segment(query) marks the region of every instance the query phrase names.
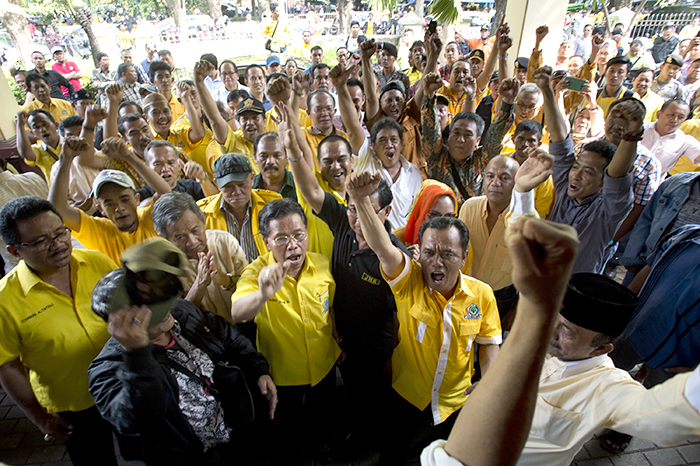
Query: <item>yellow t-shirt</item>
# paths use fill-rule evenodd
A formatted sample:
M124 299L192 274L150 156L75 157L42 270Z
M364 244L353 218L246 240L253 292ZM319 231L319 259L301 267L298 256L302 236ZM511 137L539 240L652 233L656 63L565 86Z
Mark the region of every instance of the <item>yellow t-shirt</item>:
M259 174L259 169L254 158L254 152L253 143L249 141L244 137L241 129L234 131L229 127L226 140L222 146L220 143L220 150L222 154L233 153L237 153L246 155L250 161L254 174Z
M51 173L54 163L57 162L59 157L62 152L63 145L63 141L62 139L58 146L54 149L49 147L42 141L31 146L31 148L36 157L36 161L30 161L25 159L26 163L31 166L38 166L41 170L46 180L48 186L50 187L51 183Z
M266 121L265 132L277 132L277 126L272 117L278 117L274 108L266 112ZM306 111L300 108L298 112L299 123L302 128L313 125L313 122Z
M90 216L80 210L80 223L76 225L65 224L73 230L73 236L88 249L96 249L105 254L116 263L121 265L120 258L121 253L130 246L150 238L158 236L153 226L152 215L153 202L147 207L138 212L139 224L136 232L130 233L120 231L108 218L99 218Z
M99 251L73 250L70 262L70 278L73 298L44 282L22 261L0 281L0 365L19 358L29 370L29 377L33 392L41 405L50 412L80 411L93 406L94 402L88 390L87 368L109 339L106 323L91 310L92 291L97 282L108 272L116 268L116 264Z
M657 119L656 115L658 110L660 110L664 103L664 99L657 94L650 90L648 90L645 96L640 99L644 104L646 108L646 112L645 116L644 121L651 122L655 122Z
M297 199L306 214L308 221L308 227L307 227L309 238L308 247L308 251L322 254L331 260L332 256L334 236L327 224L313 213L313 209L305 199L297 185L296 189ZM325 181L319 171L313 171L320 186L324 191L332 194L340 204L346 205L346 200Z
M314 166L315 170L320 170L320 167L317 154L318 145L326 136L323 134L312 132L312 126L304 127L302 125L302 130L310 147L313 154ZM333 133L343 137L347 140L348 138L347 134L340 130L334 128Z
M485 345L500 344L502 340L500 322L496 301L491 288L487 285L463 274L453 296L447 301L441 293L432 291L424 282L420 264L404 254L404 267L399 276L392 280L383 275L392 289L396 302L399 325L399 342L392 355L392 386L403 398L422 411L430 404L435 424L442 422L463 405L466 400L465 390L471 385L474 355L473 342ZM442 337L449 334L448 340Z
M449 86L442 86L438 92L438 94L441 94L448 98L449 102L448 107L448 112L453 116L460 112L464 104L466 97L466 92L459 98L454 94ZM450 116L450 123L452 119Z
M210 179L213 177L213 166L210 171L208 163L209 158L207 154L212 150L218 151L218 156L222 155L218 149L218 144L215 145L216 149L211 149L211 141L214 139L212 131L206 126L204 126L205 132L205 136L188 154L192 161L194 161L202 166L205 171L209 175ZM185 114L171 126L171 131L181 132L183 130L188 131L188 128L192 128L186 114ZM216 154L210 154L214 161L217 158ZM189 140L189 135L187 139Z
M171 109L172 117L172 121L175 122L186 113L186 109L184 105L179 101L177 96L173 93L170 100L169 105Z
M166 140L171 143L181 151L191 158L191 154L193 150L201 145L203 140L193 143L190 139L189 135L192 129L190 125L184 125L176 130L171 129ZM154 140L164 140L154 129Z
M273 297L268 300L255 318L257 326L257 348L269 362L271 374L277 385L283 386L306 385L316 385L330 372L341 352L332 334L331 308L335 291L335 284L331 271L329 259L319 254L307 252L305 263L297 281L287 275L281 289ZM263 267L276 263L272 251L259 257L244 270L232 299L235 307L235 301L258 290L258 275Z
M47 106L35 99L23 107L22 110L28 113L34 110L40 109L48 111L54 118L57 128L61 121L67 118L67 117L76 115L76 114L71 104L65 100L51 98L50 106Z

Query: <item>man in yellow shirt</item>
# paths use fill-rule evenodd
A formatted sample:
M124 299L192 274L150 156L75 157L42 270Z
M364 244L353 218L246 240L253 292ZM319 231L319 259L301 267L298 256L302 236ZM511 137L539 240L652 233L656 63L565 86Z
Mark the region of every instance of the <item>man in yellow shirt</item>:
M29 114L24 111L20 111L17 115L17 147L20 154L29 165L37 165L41 170L47 183L50 184L50 175L53 164L57 161L63 149L63 141L57 131L57 124L52 115L47 110L33 110ZM28 126L32 134L39 140L37 144L32 145L25 128Z
M278 396L286 401L277 408L273 437L284 444L278 450L285 456L310 439L317 448L327 444L329 420L331 416L335 386L335 364L342 351L336 342L338 337L334 322L333 303L335 284L331 271L329 258L308 251L307 217L297 202L288 198L269 202L260 213L260 232L270 252L261 256L244 270L232 299L232 316L234 323L254 320L257 325L257 348L270 363L270 371L278 389Z
M234 153L243 154L247 157L255 174L259 173L254 157L253 143L258 135L263 133L265 129L265 110L262 102L253 97L243 99L238 106L237 118L241 129L234 131L219 112L216 103L206 88L204 80L213 68L209 62L202 60L195 64L194 71L194 81L202 109L209 120L214 138L219 145L222 154ZM216 158L207 155L207 165L213 173Z
M214 177L221 193L201 200L197 203L204 213L206 228L227 231L235 237L243 250L249 263L268 252L267 246L260 234L259 223L259 216L264 205L273 200L282 198L280 194L272 191L253 189L254 176L250 162L246 156L241 154L227 153L214 162Z
M302 128L305 138L311 149L316 165L318 147L321 141L328 136L333 135L337 135L347 140L347 134L335 128L333 121L336 109L336 105L335 98L326 90L317 89L307 96L309 116L314 124ZM317 164L314 168L318 169L320 168Z
M176 130L171 129L173 118L170 106L164 96L159 93L149 94L144 100L144 116L155 133L155 138L170 142L189 157L193 149L199 146L206 134L201 119L196 116L198 113L195 108L190 95L191 87L182 81L177 85L187 109L187 114L190 125L182 125Z
M25 80L28 92L32 93L36 97L33 101L22 107L22 111L29 113L34 110L40 109L49 112L54 119L56 124L69 116L75 115L75 112L71 104L65 100L51 98L50 94L51 88L46 78L36 73L29 73Z
M172 91L174 82L172 66L164 61L159 60L152 62L149 66L149 76L152 83L156 86L158 93L162 94L170 105L173 121L179 119L186 111L185 106L179 101L177 97Z
M69 228L64 225L57 210L50 202L40 198L27 196L11 200L0 209L0 234L10 253L21 262L0 281L0 383L7 394L48 439L64 441L73 465L117 465L112 442L112 429L100 416L88 391L87 369L109 338L106 324L91 311L92 289L102 276L117 266L98 251L72 250Z
M92 195L96 198L97 209L107 218L98 218L89 216L82 211L70 206L67 201L70 166L74 157L89 149L86 141L75 138L68 138L58 162L59 166L52 188L49 193L49 199L61 214L67 226L73 230L74 237L89 249L98 249L119 264L121 252L130 246L151 237L157 236L153 226L151 215L153 204L139 212L137 210L139 199L131 179L126 173L115 170L104 170L94 179ZM153 202L161 195L170 191L168 183L128 149L125 142L119 138L111 138L103 143L103 151L108 156L125 160L134 167L154 191Z
M459 272L468 256L469 231L460 220L447 217L435 218L423 224L420 237L420 258L418 263L391 243L389 235L377 216L369 197L377 188L382 178L380 173L374 175L364 172L351 174L346 187L350 199L355 203L363 234L369 246L379 257L383 276L392 289L396 300L399 329L398 343L392 357L392 385L395 392L388 415L393 425L387 429L390 436L382 452L382 459L398 463L405 456L415 432L430 418L436 427L449 419L443 428L449 429L456 416L452 416L464 403L471 384L474 356L474 343L480 344L479 359L482 374L486 373L497 354L502 339L496 301L490 287Z

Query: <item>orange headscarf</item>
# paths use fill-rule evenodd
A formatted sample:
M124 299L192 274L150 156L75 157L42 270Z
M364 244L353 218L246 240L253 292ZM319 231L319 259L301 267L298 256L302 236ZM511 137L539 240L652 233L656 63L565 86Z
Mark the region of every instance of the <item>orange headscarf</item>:
M426 219L428 213L438 198L447 195L451 197L455 205L455 214L457 214L457 203L454 191L447 185L435 180L429 179L423 182L414 200L407 222L404 233L404 242L411 245L419 243L419 231L421 226Z

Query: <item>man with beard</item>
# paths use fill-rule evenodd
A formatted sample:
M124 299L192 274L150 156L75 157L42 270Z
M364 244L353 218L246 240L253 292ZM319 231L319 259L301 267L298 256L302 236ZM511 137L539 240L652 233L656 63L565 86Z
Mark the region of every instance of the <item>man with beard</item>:
M297 200L296 189L293 174L286 169L287 158L279 136L277 132L267 132L257 136L254 143L255 159L260 173L255 175L253 189L265 189L270 191L279 193L282 197Z
M99 218L88 215L83 211L70 206L67 199L70 170L73 158L90 149L84 140L80 139L80 144L74 150L62 153L58 160L59 167L49 192L49 198L63 218L65 223L73 232L74 237L89 249L97 249L105 254L118 264L121 252L130 246L151 237L157 236L151 219L152 205L138 211L139 196L130 177L124 172L113 170L104 170L94 179L92 194L96 200L97 208L104 217ZM151 169L139 158L129 151L124 141L118 138L109 138L102 144L104 155L124 160L134 167L137 171L155 191L154 200L160 195L170 192L170 188L165 180Z
M116 466L111 429L100 416L88 391L87 368L108 340L107 325L89 311L92 288L103 275L116 267L114 262L98 251L71 249L71 230L65 226L58 211L50 202L40 198L27 196L14 199L0 208L0 234L10 253L21 261L0 282L0 383L5 392L40 430L47 442L54 439L64 442L73 465L82 466L98 464Z
M243 99L238 106L237 116L241 129L234 131L221 115L214 100L207 90L204 81L213 67L208 61L202 60L195 64L194 71L194 83L200 99L202 109L209 120L214 137L219 145L222 154L235 153L243 154L249 159L251 167L256 174L260 171L255 163L253 144L257 136L263 132L265 127L265 109L263 103L255 97ZM215 162L209 158L212 167ZM250 68L246 71L246 75L251 72ZM253 87L250 92L255 92Z

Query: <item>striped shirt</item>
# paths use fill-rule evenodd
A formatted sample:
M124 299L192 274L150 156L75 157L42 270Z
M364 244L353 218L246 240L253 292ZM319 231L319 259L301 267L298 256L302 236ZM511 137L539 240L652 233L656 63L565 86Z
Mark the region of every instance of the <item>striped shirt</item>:
M245 218L241 226L233 213L229 211L227 204L222 196L220 208L226 218L227 231L237 239L246 256L248 263L253 262L258 256L258 250L254 240L254 236L252 230L252 203L249 201Z

